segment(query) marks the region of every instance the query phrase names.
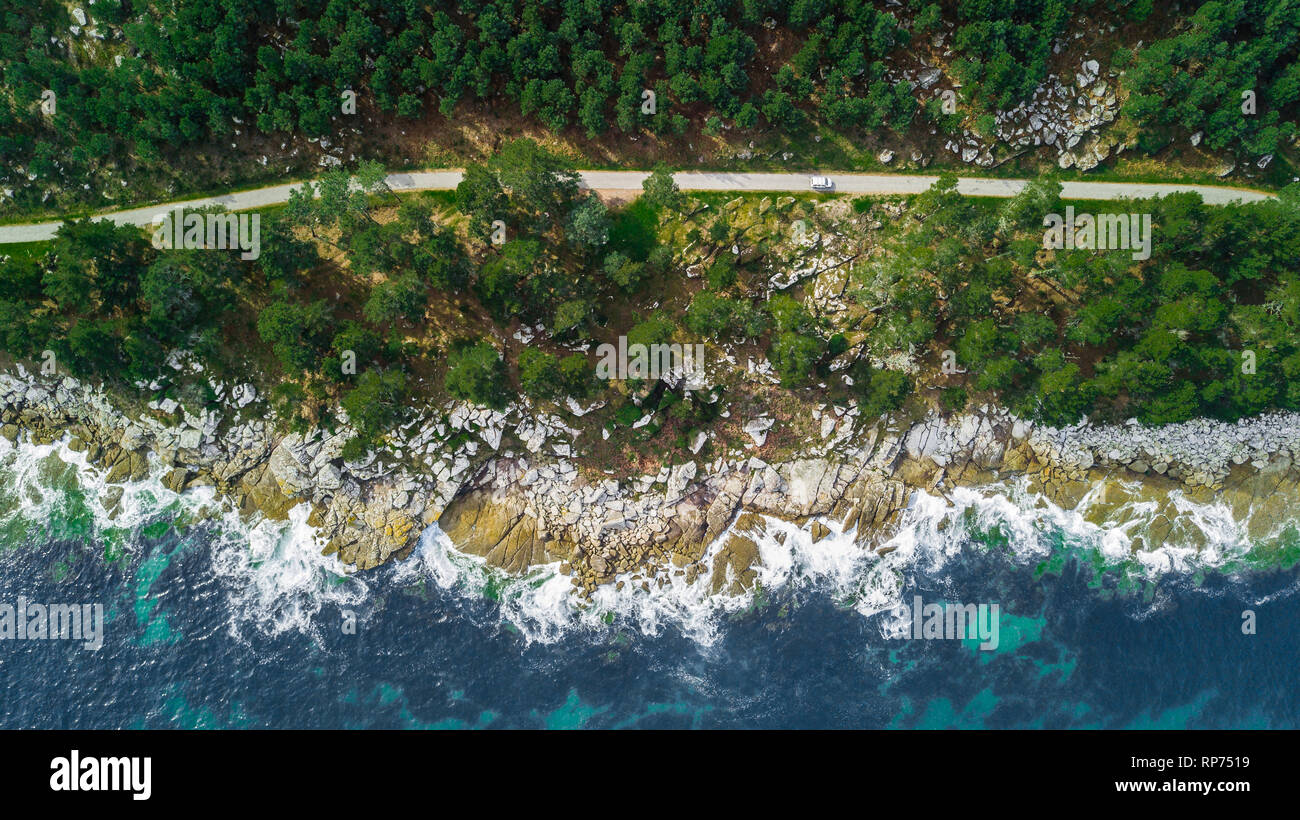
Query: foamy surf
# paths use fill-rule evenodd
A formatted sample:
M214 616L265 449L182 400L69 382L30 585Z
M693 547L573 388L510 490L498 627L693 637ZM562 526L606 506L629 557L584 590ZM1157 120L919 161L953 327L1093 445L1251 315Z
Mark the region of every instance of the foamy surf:
M347 568L334 556L325 556L316 530L306 522L311 512L308 504L301 504L289 510L288 521L261 520L249 528L233 510L223 516L220 535L213 544L212 566L227 592L230 611L229 629L232 637L245 638L244 629L252 628L272 636L295 630L318 638L323 627L320 614L327 605L346 611L364 604L369 597L369 586L361 579L348 573ZM339 623L330 627L343 628L341 617Z
M208 542L213 573L227 595L228 628L233 637L242 637L249 627L271 636L293 630L317 636L319 613L328 603L341 607L360 605L368 596L368 587L333 556L324 556L315 529L306 523L311 509L305 504L292 508L286 521L272 521L259 516L249 521L217 498L213 487L197 487L178 495L161 482L168 469L151 456L146 478L110 485L105 479L108 472L89 463L84 453L70 449L67 438L43 446L0 439L0 524L6 532L26 532L29 544L54 538L84 538L100 542L119 539L127 550L131 545L130 534L157 521L210 521L211 538ZM82 522L86 525L70 528L64 522ZM115 505L111 500L120 488L121 494Z
M1148 579L1219 569L1244 556L1251 548L1246 522L1237 521L1224 502L1197 503L1177 490L1168 495L1183 532L1195 532L1197 544L1168 541L1136 550L1137 539L1148 537L1161 505L1148 499L1106 506L1100 485L1068 511L1030 490L1027 478L979 488L955 488L947 498L914 491L891 537L874 552L858 545L857 532L823 520L830 533L814 541L810 522L800 525L767 516L743 531L734 523L704 552L703 571L693 578L670 566L652 574L628 573L597 589L589 601L582 598L555 562L513 577L456 548L435 524L423 533L413 557L383 572L384 584L429 581L459 597L497 600L499 618L529 643L553 644L577 632L602 634L624 629L655 636L669 628L706 647L722 638L728 617L762 605L772 593L794 589L815 591L866 617L882 614L882 633L890 631L889 613L903 603L903 590L918 577L943 590L963 553L995 540L1009 566L1034 566L1063 549L1098 557L1103 565ZM65 440L44 446L0 440L0 524L7 533L29 533L28 540L40 540L57 521L84 520L86 532L62 534L101 540L166 518L211 521L211 538L205 539L215 577L226 595L229 632L237 638L298 632L316 637L339 624L323 622L323 614L363 608L370 598L370 585L331 556L324 556L306 504L292 508L287 521L245 520L208 487L176 494L160 483L166 467L152 460L147 478L114 486ZM751 587L731 593L732 573L716 585L711 568L732 533L752 539L759 550ZM106 507L121 488L113 517Z
M837 521L821 521L831 532L814 542L810 522L801 525L761 515L762 525L739 531L734 523L711 544L700 563L708 569L732 533L752 538L760 551L754 587L737 595L713 591L714 579L708 570L692 581L668 568L650 576L627 573L598 588L589 600L582 599L555 563L514 578L488 566L482 558L460 553L435 524L424 533L418 552L404 569L404 579L426 574L445 589L476 596L489 589L499 599L501 616L529 642L555 643L571 632L628 628L653 636L670 627L706 647L720 639L727 616L752 608L766 596L795 586L820 592L866 617L882 614L882 634L900 626L890 621L910 580L923 576L941 589L950 585L954 562L994 533L1009 566L1032 568L1062 549L1100 557L1104 564L1151 581L1166 575L1187 575L1221 568L1250 551L1245 523L1234 521L1228 506L1218 502L1200 504L1176 491L1169 496L1185 526L1196 528L1201 544L1164 543L1154 548L1135 549L1135 538L1146 532L1160 505L1146 502L1122 505L1100 521L1089 520L1095 501L1086 498L1075 510L1066 510L1030 490L1026 478L980 488L957 488L946 498L915 491L892 536L873 552L858 545L856 531L844 531Z
M157 516L174 503L179 514L194 514L215 502L214 492L208 487L179 497L160 482L164 469L154 459L150 459L150 474L139 481L127 481L110 485L106 480L107 472L89 463L85 454L71 449L67 438L48 444L13 443L0 438L0 490L6 502L0 515L0 523L26 524L34 526L33 538L83 536L99 537L112 530L130 530ZM51 532L59 523L84 519L88 522L87 532ZM114 505L109 499L120 491L120 497Z

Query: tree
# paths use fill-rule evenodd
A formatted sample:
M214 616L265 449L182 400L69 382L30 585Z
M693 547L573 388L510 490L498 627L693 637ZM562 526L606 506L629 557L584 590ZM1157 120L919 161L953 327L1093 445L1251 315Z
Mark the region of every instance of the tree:
M476 286L480 298L499 320L519 313L525 308L521 289L524 282L533 272L541 257L541 246L536 240L511 240L504 245L500 254L481 266Z
M711 338L721 338L725 336L744 338L758 337L767 330L767 321L764 314L745 301L730 298L705 290L697 294L693 299L684 318L684 324L692 333Z
M347 350L353 354L358 365L378 360L383 350L383 341L373 329L353 320L345 320L331 342L330 347L335 356L326 368L327 375L342 377L344 374L342 368L342 357Z
M705 274L705 278L710 289L717 291L724 291L732 287L737 282L737 274L734 266L730 260L724 257L717 260L710 265Z
M606 256L603 265L604 272L607 277L624 291L634 292L645 278L647 265L634 262L624 254L616 251Z
M61 310L76 312L127 307L145 267L147 256L143 239L138 229L128 225L118 226L107 220L96 221L85 219L65 222L56 233L49 256L55 263L46 269L43 279L45 293Z
M785 294L777 294L769 299L768 308L778 331L803 333L811 329L814 324L814 320L802 303Z
M961 361L967 368L980 369L1002 349L1002 334L995 320L989 318L971 324L964 332L957 345L957 353Z
M648 348L654 345L669 344L677 327L669 314L663 311L658 311L649 318L636 324L627 334L627 343L629 348L634 345L644 345Z
M388 325L402 317L413 323L422 319L427 308L428 298L427 288L415 271L409 271L399 276L375 285L363 309L366 319L378 325Z
M318 352L328 340L326 333L329 323L331 311L326 302L319 300L304 305L283 300L277 300L270 303L259 315L257 323L258 332L263 341L269 344L285 371L292 376L299 376L318 361Z
M326 172L321 176L316 188L317 198L315 205L315 213L323 225L339 227L345 235L353 231L360 220L375 221L370 212L366 191L353 185L352 176L344 168L335 168Z
M453 396L476 404L499 409L506 405L504 365L495 347L485 340L476 343L459 346L451 352L445 382L446 389Z
M115 377L123 362L117 324L110 319L81 319L68 330L67 349L70 355L64 358L65 364L76 374Z
M1034 365L1041 373L1035 395L1037 414L1039 418L1051 424L1062 426L1077 423L1083 416L1091 403L1091 387L1081 378L1078 366L1066 361L1061 351L1049 348L1035 358Z
M355 174L356 184L368 195L385 195L394 202L401 202L387 182L387 173L381 163L375 160L364 160L359 162Z
M1034 312L1027 312L1017 315L1015 323L1015 336L1022 350L1031 351L1039 347L1042 343L1054 339L1057 334L1056 323L1048 316Z
M642 184L645 201L653 208L667 210L674 213L681 211L685 203L685 197L679 189L671 171L666 164L660 162L655 165L652 171Z
M488 161L488 167L495 175L500 185L508 194L511 202L533 226L540 228L551 222L557 221L567 214L579 191L579 176L570 163L530 139L512 140Z
M557 308L551 324L552 329L557 336L561 336L580 327L585 323L593 308L592 303L584 299L575 299L562 302Z
M433 230L414 251L412 264L422 279L443 292L457 291L464 287L470 277L470 265L460 245L453 234L448 231Z
M466 167L462 181L458 184L455 194L457 208L469 218L471 235L486 241L492 232L492 223L497 220L504 219L507 214L507 200L503 189L496 175L487 166L479 164L471 164Z
M1036 229L1043 227L1043 220L1049 214L1062 213L1061 197L1062 185L1057 179L1047 177L1030 180L1023 189L1005 203L1000 210L999 219L999 230L1010 231Z
M355 388L343 396L341 403L351 423L358 431L362 440L371 444L402 422L408 411L406 400L407 375L399 369L380 370L376 368L366 370L360 374Z
M565 390L569 395L580 398L589 395L595 385L594 375L585 356L580 353L573 353L566 356L559 361L559 379Z
M1024 366L1014 358L1007 356L1002 356L994 359L986 363L976 376L976 387L981 390L995 390L1002 391L1010 389L1023 374L1025 370Z
M684 321L686 328L693 333L703 336L717 338L729 329L735 312L734 301L706 290L697 294L690 303Z
M588 197L574 208L569 217L567 229L568 240L574 245L590 249L600 247L608 241L611 224L607 208L599 198L593 195Z
M31 354L42 341L36 331L36 323L30 315L30 310L27 303L0 297L0 348L15 358L25 357Z
M908 392L909 381L906 375L897 371L873 368L866 359L859 359L848 369L853 381L853 390L858 397L861 416L866 419L877 418L900 407Z
M561 386L558 361L555 356L534 348L526 348L519 354L518 365L521 386L525 394L536 399L553 399L558 393Z
M823 342L818 338L793 331L786 331L779 334L773 341L768 353L768 357L781 380L783 385L794 387L802 386L808 382L814 366L821 357L824 351Z
M299 287L305 277L320 261L315 247L312 243L300 240L292 232L293 222L289 219L268 218L262 221L263 242L258 264L272 286ZM290 194L291 201L299 189Z
M146 270L139 283L139 297L146 307L146 317L151 330L159 339L174 344L207 327L220 326L223 312L234 308L232 285L239 278L239 266L230 255L199 250L170 250L161 253Z

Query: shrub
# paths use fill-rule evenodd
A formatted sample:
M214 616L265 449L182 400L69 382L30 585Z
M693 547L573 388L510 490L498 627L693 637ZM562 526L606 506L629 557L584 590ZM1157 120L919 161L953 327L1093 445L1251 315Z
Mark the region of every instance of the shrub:
M452 396L481 405L499 409L507 404L508 398L505 391L504 365L495 347L485 340L473 344L463 345L452 351L445 380L445 387Z

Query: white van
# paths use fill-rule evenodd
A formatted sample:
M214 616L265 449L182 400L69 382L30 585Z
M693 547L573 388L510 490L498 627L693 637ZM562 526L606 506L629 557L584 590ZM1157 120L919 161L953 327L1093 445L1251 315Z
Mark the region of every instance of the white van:
M810 187L814 190L834 190L834 184L830 178L825 176L815 176L810 178Z

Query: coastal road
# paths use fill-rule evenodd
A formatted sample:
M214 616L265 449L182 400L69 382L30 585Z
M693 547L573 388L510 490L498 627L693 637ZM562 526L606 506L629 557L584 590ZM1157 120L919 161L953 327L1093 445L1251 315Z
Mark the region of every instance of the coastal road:
M1222 205L1234 201L1255 201L1272 198L1272 194L1249 189L1212 185L1109 182L1064 181L1062 195L1065 199L1104 200L1158 196L1178 192L1198 192L1208 204ZM163 214L178 207L197 208L220 204L232 212L283 204L301 183L290 183L209 197L172 202L95 215L119 224L149 225L158 221ZM674 177L682 190L703 191L760 191L783 192L809 191L809 173L784 173L679 172ZM818 171L834 180L836 193L885 195L903 195L923 192L937 180L938 176L906 174L861 174ZM462 177L460 169L395 173L388 176L388 184L397 192L455 189ZM639 191L647 173L635 171L581 171L582 184L589 189ZM1007 198L1019 192L1028 180L959 177L957 190L964 195ZM0 226L0 244L45 241L53 237L61 221Z

